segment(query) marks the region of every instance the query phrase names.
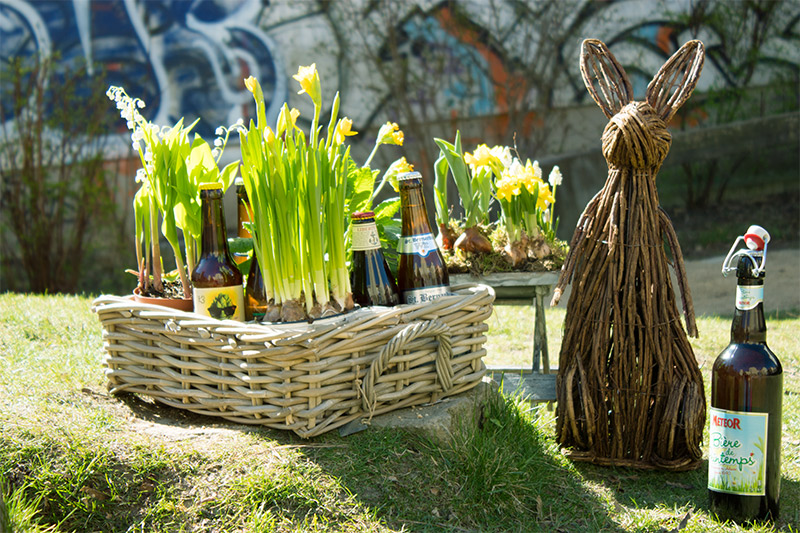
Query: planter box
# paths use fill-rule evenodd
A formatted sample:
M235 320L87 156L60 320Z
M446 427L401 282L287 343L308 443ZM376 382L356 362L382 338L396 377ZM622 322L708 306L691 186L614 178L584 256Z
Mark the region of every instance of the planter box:
M237 422L291 430L303 437L316 436L360 418L367 418L405 407L427 403L471 389L479 383L487 370L482 360L488 327L484 321L491 316L495 293L488 285L451 285L455 294L424 304L366 308L311 323L256 324L219 320L113 296L101 296L92 303L103 328L106 374L110 391L140 393L170 406Z

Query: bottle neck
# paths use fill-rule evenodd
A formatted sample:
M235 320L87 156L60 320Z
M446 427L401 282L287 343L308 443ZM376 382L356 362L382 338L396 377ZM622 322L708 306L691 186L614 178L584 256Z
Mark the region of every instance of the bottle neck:
M736 306L731 329L731 343L740 344L766 344L766 335L767 331L763 308L763 294L764 280L747 276L738 278L736 302Z
M380 238L375 220L371 218L353 219L351 226L351 248L353 252L376 250L381 250L381 245Z
M201 255L220 255L226 257L228 256L228 247L224 213L222 199L222 192L217 190L201 191L202 218Z
M401 222L402 226L401 231L401 235L416 235L430 233L432 232L427 216L427 210L424 197L421 184L406 186L401 186L400 190L401 206Z

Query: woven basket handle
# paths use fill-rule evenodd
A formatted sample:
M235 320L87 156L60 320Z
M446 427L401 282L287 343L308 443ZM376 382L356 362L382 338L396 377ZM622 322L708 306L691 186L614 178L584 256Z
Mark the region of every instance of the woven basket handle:
M446 324L436 320L427 320L410 324L394 336L382 349L378 356L372 363L364 379L363 385L362 406L365 411L372 412L377 402L377 398L374 388L379 378L390 364L393 357L412 341L421 337L435 337L438 342L435 364L436 373L443 390L447 391L452 388L453 372L451 361L452 357L452 349L450 335L450 327Z

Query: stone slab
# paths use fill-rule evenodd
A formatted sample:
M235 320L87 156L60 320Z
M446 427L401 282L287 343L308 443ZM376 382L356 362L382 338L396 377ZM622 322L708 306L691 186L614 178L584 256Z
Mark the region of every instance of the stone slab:
M475 387L464 393L454 396L445 398L433 404L426 404L402 409L374 417L371 421L361 420L356 420L340 428L340 435L347 435L371 427L401 429L420 434L440 442L448 441L460 424L473 423L476 419L475 415L488 397L493 394L499 394L497 384L490 377L485 377Z

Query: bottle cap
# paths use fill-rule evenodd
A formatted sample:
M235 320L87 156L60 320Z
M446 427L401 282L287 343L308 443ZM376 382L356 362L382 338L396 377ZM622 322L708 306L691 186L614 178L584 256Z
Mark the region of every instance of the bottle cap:
M244 181L242 177L236 177L234 180L235 187L236 186L242 186L244 185Z
M217 190L217 189L221 190L222 188L222 184L218 182L213 182L209 183L201 183L199 186L199 190L203 191L204 190Z
M763 227L756 225L751 225L744 235L744 240L749 250L763 250L770 239L770 235Z
M737 268L737 263L740 257L749 261L752 266L752 277L760 277L765 271L767 248L770 237L769 233L762 227L757 225L751 225L745 234L737 237L723 262L722 271L723 276L727 276L728 272L737 271L737 275L742 270ZM737 246L743 241L747 249L736 250Z
M366 219L375 217L375 215L373 211L366 211L364 212L358 212L351 214L351 218L355 220Z
M398 181L403 181L417 179L422 179L421 173L417 171L411 171L409 172L405 172L397 175Z

